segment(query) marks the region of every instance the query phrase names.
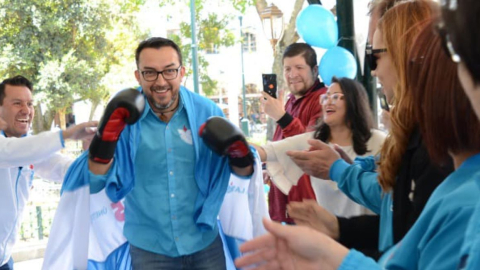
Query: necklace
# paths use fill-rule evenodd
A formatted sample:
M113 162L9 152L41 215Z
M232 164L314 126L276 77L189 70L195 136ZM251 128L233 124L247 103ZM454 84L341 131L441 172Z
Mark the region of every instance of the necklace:
M179 104L179 101L176 106L172 109L167 111L159 112L158 113L160 114L159 117L162 121L167 122L167 116L164 114L167 114L173 112L178 108Z
M179 104L178 102L177 105L172 109L167 111L159 112L162 116L163 115L167 113L173 112L174 111L178 108Z

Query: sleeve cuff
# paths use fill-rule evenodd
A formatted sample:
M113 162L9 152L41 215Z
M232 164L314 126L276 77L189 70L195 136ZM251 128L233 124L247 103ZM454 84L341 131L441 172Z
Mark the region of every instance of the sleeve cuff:
M65 141L63 135L63 130L60 130L59 134L62 147L63 148L65 148Z
M341 179L341 177L343 173L351 164L348 163L344 160L340 158L333 163L330 169L329 175L330 179L336 182L338 182L337 180Z
M349 270L370 269L368 270L376 269L380 269L376 263L373 259L367 257L360 252L354 249L351 249L340 265L337 270Z
M365 157L356 157L354 161L354 164L358 164L363 170L372 172L376 170L377 165L376 164L377 160L372 156L369 156Z
M278 126L279 124L282 129L283 129L287 127L293 120L294 118L289 113L285 113L277 122Z

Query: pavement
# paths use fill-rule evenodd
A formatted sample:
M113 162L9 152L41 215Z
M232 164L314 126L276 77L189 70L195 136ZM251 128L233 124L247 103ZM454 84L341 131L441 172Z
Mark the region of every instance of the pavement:
M41 270L42 265L43 261L43 258L38 258L40 259L26 260L28 261L15 262L14 265L14 269L17 270Z
M14 260L14 270L41 270L45 248L47 243L47 239L37 241L31 241L27 242L23 241L19 241L15 244L12 256Z

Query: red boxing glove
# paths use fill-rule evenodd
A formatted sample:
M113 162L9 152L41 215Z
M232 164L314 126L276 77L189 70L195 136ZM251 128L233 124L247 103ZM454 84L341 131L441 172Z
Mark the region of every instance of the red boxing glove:
M199 133L206 145L216 153L220 155L228 155L230 165L242 168L248 167L254 163L254 157L244 136L240 129L224 118L220 117L210 117L200 128Z
M127 124L133 124L139 119L143 112L145 105L145 101L143 96L137 89L130 88L118 92L109 102L100 121L95 135L89 148L89 156L92 161L99 163L108 164L114 155L117 142L121 133Z

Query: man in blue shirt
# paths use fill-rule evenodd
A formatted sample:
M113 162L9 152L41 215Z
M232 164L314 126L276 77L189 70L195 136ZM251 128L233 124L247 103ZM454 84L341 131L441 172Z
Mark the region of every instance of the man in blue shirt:
M90 148L90 185L93 192L105 186L110 198L115 201L125 196L125 222L124 233L130 244L133 269L225 269L225 258L216 219L228 185L228 180L231 172L241 176L250 176L253 170L252 163L242 158L247 151L251 155L245 142L227 148L228 158L214 153L199 136L198 132L203 124L212 116L224 117L222 110L211 101L180 86L185 72L179 47L170 40L162 38L151 38L141 42L136 51L136 59L137 69L134 74L141 87L146 106L135 124L117 129L118 144L112 136L116 148L113 158L98 158L96 153L103 152ZM126 112L121 110L109 111L108 107L103 117L105 134L95 139L106 144L107 130L116 129L115 124L111 119Z

